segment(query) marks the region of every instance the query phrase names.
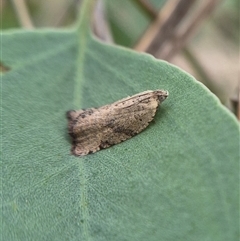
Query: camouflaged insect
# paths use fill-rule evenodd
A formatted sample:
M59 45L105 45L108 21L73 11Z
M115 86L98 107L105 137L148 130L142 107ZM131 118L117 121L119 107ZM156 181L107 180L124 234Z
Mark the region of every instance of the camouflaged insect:
M154 91L146 91L123 99L108 105L103 106L99 108L91 108L77 111L73 110L67 112L69 134L72 138L72 153L77 156L82 156L93 153L121 142L129 139L140 132L147 127L154 117L158 106L167 98L169 92L162 90L156 90Z

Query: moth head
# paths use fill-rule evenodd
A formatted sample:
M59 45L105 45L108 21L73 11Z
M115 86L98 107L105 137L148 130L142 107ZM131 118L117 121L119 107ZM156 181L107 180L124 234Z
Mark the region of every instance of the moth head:
M158 99L160 103L164 101L168 96L169 95L168 91L160 90L155 91L157 92Z

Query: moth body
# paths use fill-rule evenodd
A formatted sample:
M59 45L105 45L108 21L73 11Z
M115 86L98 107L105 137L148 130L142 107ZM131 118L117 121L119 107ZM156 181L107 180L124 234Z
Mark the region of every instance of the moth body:
M140 132L147 127L154 117L158 106L167 98L169 92L161 90L156 90L154 91L146 91L123 99L115 102L114 103L97 108L90 108L85 110L71 111L67 112L69 134L72 138L72 153L77 156L83 156L111 146L119 143L132 137Z

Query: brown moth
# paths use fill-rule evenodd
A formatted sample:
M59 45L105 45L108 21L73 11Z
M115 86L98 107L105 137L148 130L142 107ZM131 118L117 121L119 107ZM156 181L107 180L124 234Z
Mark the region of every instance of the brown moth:
M82 156L93 153L121 142L130 138L137 134L147 127L154 117L158 106L167 98L169 92L162 90L157 90L153 91L149 90L123 99L108 105L97 108L91 108L84 110L77 110L79 111L72 110L67 112L69 134L72 138L72 154L78 156Z

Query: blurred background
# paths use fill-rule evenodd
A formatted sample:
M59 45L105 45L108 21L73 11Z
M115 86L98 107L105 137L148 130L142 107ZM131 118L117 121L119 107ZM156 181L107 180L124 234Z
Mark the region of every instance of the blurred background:
M146 52L151 54L157 58L165 60L178 66L188 72L205 85L219 98L222 103L226 106L240 119L239 93L240 59L239 42L240 4L240 0L127 0L97 0L93 20L93 31L102 41L112 44L116 44L128 47L140 52ZM19 28L26 29L53 28L68 28L73 27L77 20L81 4L81 0L1 0L0 12L1 14L1 30L7 30Z

